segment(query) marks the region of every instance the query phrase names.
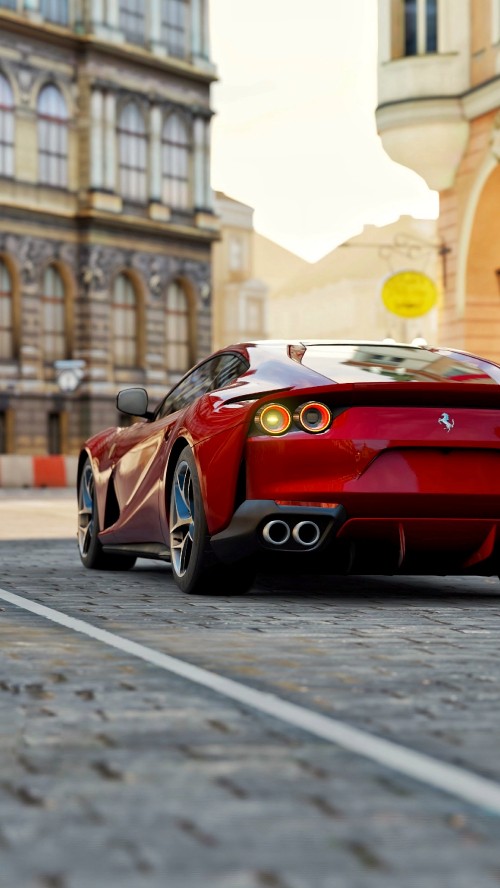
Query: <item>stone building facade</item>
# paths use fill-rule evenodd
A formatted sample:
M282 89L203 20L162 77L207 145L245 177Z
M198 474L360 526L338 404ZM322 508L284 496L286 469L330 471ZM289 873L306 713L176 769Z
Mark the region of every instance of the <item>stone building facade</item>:
M119 421L114 402L118 388L135 384L147 387L153 405L190 365L211 351L211 247L219 235L210 186L210 86L216 75L209 56L207 0L17 0L0 0L0 453L74 453L89 434ZM81 382L73 392L62 383L61 368L74 361Z
M439 237L442 261L443 301L439 321L440 343L479 353L500 363L500 251L498 239L498 209L500 199L500 0L379 0L379 63L377 125L385 148L392 158L418 172L440 196Z

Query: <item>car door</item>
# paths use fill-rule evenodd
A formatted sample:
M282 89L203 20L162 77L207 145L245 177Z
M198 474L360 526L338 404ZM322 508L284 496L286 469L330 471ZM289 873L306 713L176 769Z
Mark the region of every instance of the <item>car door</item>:
M181 380L167 396L157 410L153 421L141 421L123 432L117 444L113 459L112 479L121 517L106 535L106 542L136 543L145 542L153 543L164 542L166 515L164 501L163 481L168 454L173 441L171 434L173 430L185 432L182 423L182 416L187 407L213 387L215 373L219 362L219 358L211 358L195 368Z
M112 469L110 482L113 486L118 506L119 518L104 535L106 544L134 542L160 542L162 538L157 511L157 489L159 481L156 468L158 451L163 446L163 423L140 420L122 431L110 453Z

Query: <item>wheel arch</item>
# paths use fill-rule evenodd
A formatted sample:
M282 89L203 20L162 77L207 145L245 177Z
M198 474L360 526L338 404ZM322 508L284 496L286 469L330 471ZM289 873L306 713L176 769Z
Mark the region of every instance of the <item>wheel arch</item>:
M85 463L89 461L93 473L96 490L96 497L99 526L102 530L106 503L108 483L105 487L104 501L103 498L103 489L99 481L102 477L99 472L99 464L91 450L87 447L81 451L78 459L77 474L76 480L77 484L76 489L78 497L79 494L80 484Z
M193 449L189 440L184 437L179 437L173 445L167 462L164 486L165 508L168 523L170 497L172 482L176 464L179 456L182 451L187 446Z
M77 472L76 481L76 487L78 493L80 484L84 465L88 458L92 462L91 454L85 449L80 452L78 460Z

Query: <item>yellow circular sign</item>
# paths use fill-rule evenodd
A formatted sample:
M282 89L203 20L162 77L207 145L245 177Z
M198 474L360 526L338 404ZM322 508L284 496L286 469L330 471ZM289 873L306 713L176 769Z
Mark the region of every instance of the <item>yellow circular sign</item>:
M381 293L384 304L389 311L401 317L409 318L418 317L425 314L436 305L438 297L438 288L432 279L423 273L414 271L403 271L392 275L385 279Z

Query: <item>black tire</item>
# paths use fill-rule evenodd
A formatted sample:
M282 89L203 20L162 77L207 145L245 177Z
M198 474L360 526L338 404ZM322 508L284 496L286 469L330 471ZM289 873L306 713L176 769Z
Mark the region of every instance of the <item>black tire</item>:
M80 557L83 565L89 569L113 570L120 571L129 570L134 566L136 558L132 556L110 554L103 552L102 546L98 538L99 526L95 490L95 481L90 461L87 457L83 467L78 489L78 545Z
M206 517L195 460L188 445L180 454L175 467L170 495L169 520L170 552L173 578L180 589L189 594L217 595L238 594L248 591L255 579L255 568L248 559L227 565L217 561L210 548Z

